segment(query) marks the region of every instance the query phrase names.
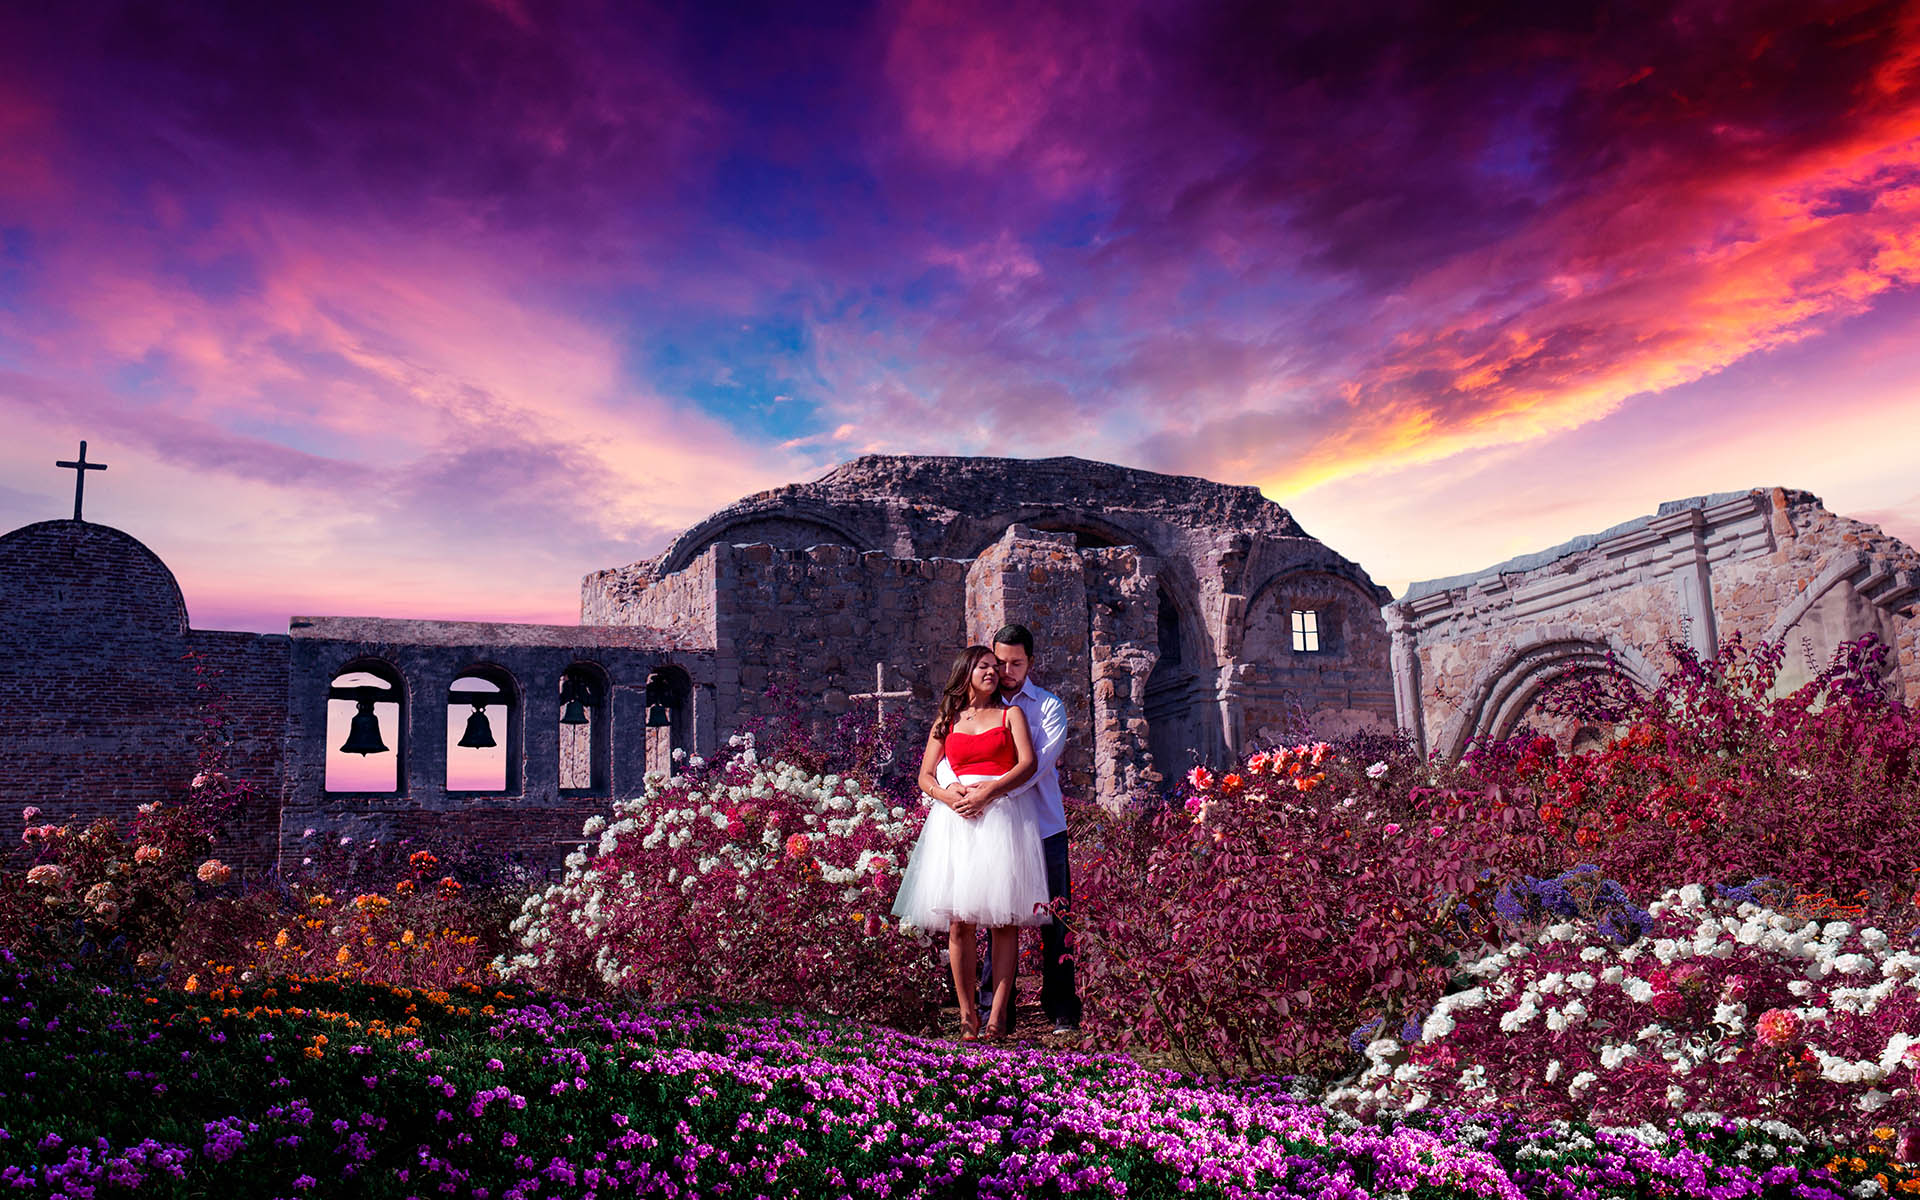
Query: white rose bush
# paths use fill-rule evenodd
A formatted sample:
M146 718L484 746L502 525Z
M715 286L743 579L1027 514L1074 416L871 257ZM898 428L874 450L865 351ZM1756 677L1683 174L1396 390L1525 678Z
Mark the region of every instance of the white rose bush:
M529 898L512 926L519 950L493 963L503 977L556 990L664 1000L715 995L737 1001L798 1005L912 1027L930 1020L942 996L941 968L924 935L893 920L889 909L921 823L920 797L884 794L856 774L824 773L805 761L761 761L751 734L734 736L725 754L670 778L650 774L643 794L616 803L610 818L594 816L582 829L587 842L567 859L564 879Z
M1787 1126L1865 1145L1888 1141L1920 1125L1920 931L1885 929L1852 921L1810 919L1760 883L1713 890L1694 885L1668 891L1633 922L1602 921L1550 911L1538 932L1461 966L1470 987L1448 993L1420 1018L1365 1044L1366 1068L1329 1101L1361 1111L1409 1112L1434 1104L1630 1126L1684 1112ZM1532 881L1550 893L1560 881Z

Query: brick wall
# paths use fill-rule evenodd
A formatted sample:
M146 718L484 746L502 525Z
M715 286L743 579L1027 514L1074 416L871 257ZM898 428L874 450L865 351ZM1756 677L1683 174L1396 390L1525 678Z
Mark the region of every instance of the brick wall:
M23 527L0 538L0 641L9 651L0 657L0 821L15 821L22 806L38 805L45 820L85 824L102 817L125 821L139 803L179 800L195 772L201 696L187 652L202 654L219 701L230 723L232 772L261 789L259 807L239 815L220 856L237 866L258 871L271 860L282 770L280 742L289 650L286 637L190 630L179 586L163 563L135 539L109 526L53 520Z

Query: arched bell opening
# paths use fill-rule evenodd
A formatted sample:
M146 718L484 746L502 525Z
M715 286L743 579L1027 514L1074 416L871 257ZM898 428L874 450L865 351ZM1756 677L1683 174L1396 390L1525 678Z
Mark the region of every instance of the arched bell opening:
M610 794L610 708L607 701L612 692L606 672L595 663L575 662L562 672L559 682L559 789L563 795L588 796Z
M405 778L406 691L401 673L392 664L376 659L359 659L346 664L330 681L327 703L324 791L339 794L398 794Z
M446 700L447 739L446 786L449 793L494 794L518 792L520 784L518 765L521 757L521 705L517 681L505 670L488 664L467 668L449 684Z
M646 686L646 771L670 775L676 772L673 757L675 750L691 753L691 680L686 671L676 666L662 664L650 671Z

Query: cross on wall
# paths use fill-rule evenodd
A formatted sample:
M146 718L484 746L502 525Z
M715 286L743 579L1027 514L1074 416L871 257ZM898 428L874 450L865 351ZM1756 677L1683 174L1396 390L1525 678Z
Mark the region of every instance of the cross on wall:
M104 464L86 462L86 441L82 439L77 461L56 461L56 467L74 469L76 473L75 483L76 487L73 520L82 521L82 507L85 473L90 470L104 471L108 467Z
M848 699L854 701L874 700L875 704L876 724L884 721L887 711L886 706L888 702L896 700L908 701L912 699L914 694L911 689L890 692L885 689L884 677L885 663L875 663L875 688L872 692L849 694Z

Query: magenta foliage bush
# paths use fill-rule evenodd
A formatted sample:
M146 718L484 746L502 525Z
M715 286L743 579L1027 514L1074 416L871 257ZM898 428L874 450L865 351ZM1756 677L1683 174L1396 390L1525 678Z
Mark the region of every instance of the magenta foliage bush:
M1464 968L1477 986L1447 995L1404 1037L1378 1036L1367 1046L1368 1068L1355 1084L1335 1091L1332 1102L1364 1110L1406 1111L1432 1103L1628 1125L1681 1112L1715 1112L1729 1117L1776 1120L1846 1141L1865 1141L1872 1129L1920 1127L1920 931L1807 919L1754 901L1752 891L1735 887L1715 895L1696 885L1670 891L1647 909L1649 930L1626 946L1585 920L1561 920Z
M1408 780L1392 778L1392 767L1340 760L1324 743L1260 752L1231 774L1194 769L1184 805L1111 814L1076 811L1074 906L1068 917L1089 1030L1114 1044L1175 1052L1194 1070L1329 1071L1347 1061L1347 1034L1371 1012L1433 1001L1446 983L1453 898L1479 882L1474 840L1482 831L1427 819L1424 806L1404 803Z
M520 941L518 952L495 963L502 975L563 991L624 993L651 1001L710 995L736 1000L789 1003L911 1027L925 1026L942 998L942 971L925 937L894 923L889 910L920 823L917 815L856 776L826 773L789 761L762 761L750 735L735 735L729 752L714 763L690 763L686 773L670 779L650 776L644 795L616 804L612 821L594 817L582 832L598 844L569 856L565 880L529 898L513 929Z
M1898 900L1910 893L1920 854L1920 714L1886 696L1880 682L1886 649L1869 637L1842 647L1815 679L1789 695L1769 698L1783 650L1778 644L1747 647L1735 636L1716 659L1702 660L1683 644L1668 645L1675 665L1655 690L1642 694L1618 673L1570 677L1545 695L1544 706L1571 718L1625 731L1599 752L1561 756L1547 739L1527 735L1474 748L1462 762L1479 784L1519 800L1527 818L1510 833L1501 871L1549 874L1577 862L1590 862L1640 896L1692 881L1720 882L1769 875L1836 896Z

